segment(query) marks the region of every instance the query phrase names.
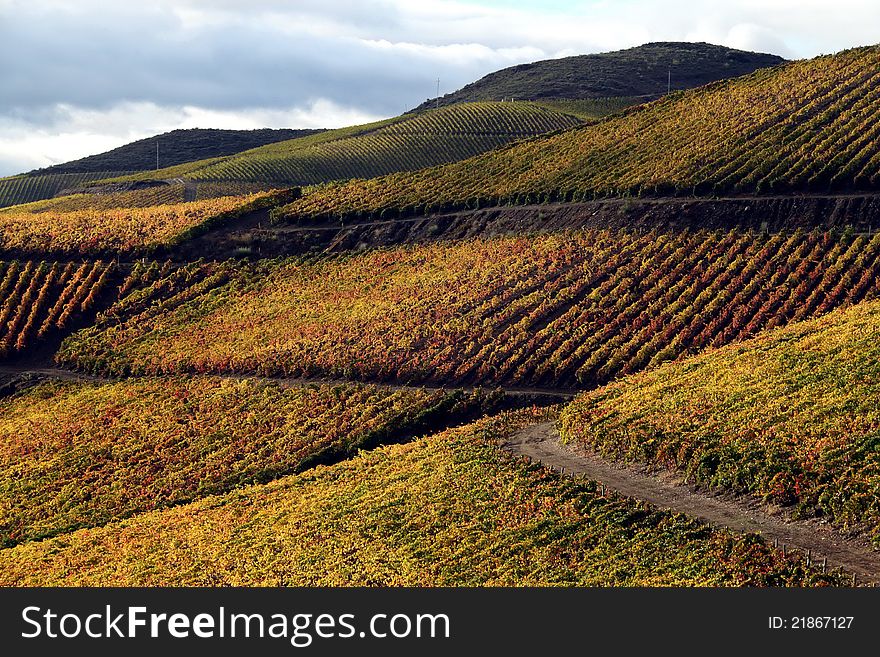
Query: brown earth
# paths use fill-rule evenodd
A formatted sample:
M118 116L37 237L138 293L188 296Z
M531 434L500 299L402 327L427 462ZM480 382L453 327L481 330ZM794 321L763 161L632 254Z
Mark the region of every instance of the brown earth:
M687 485L673 473L649 471L645 468L608 461L584 449L563 444L554 424L547 421L527 427L510 438L502 447L512 453L526 456L565 474L580 475L603 484L607 489L629 497L644 500L660 508L684 514L734 531L759 534L768 542L798 550L814 564L820 564L827 559L828 567L840 567L856 575L858 582L877 583L880 579L880 554L859 538L843 535L824 522L793 520L784 510L767 507L754 499L723 494Z

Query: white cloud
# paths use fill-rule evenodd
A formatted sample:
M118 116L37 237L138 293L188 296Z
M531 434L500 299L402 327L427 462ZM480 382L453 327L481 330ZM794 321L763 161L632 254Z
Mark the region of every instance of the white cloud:
M562 0L296 0L157 0L135 3L101 0L0 0L0 60L16 64L4 68L0 96L0 169L15 170L91 152L174 127L216 125L308 127L396 114L432 96L438 76L445 93L505 66L547 58L626 48L650 41L697 40L803 58L876 41L880 4L874 0L765 0L631 0L566 2Z
M382 117L365 113L357 109L341 107L330 101L320 99L307 106L282 109L255 108L230 111L188 106L177 108L163 107L150 103L123 103L105 110L99 110L62 105L54 108L53 116L46 126L36 125L22 118L0 118L0 133L5 136L0 142L0 177L71 160L112 149L132 141L175 129L188 128L252 129L263 128L300 127L304 128L337 127L371 122Z

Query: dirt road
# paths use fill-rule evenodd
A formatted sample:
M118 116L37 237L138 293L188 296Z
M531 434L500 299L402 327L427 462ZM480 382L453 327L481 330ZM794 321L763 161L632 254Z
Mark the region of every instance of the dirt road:
M780 513L772 513L755 500L716 495L687 486L673 475L652 473L639 468L610 462L589 452L563 445L553 422L531 425L514 436L503 447L510 452L528 456L558 470L584 476L628 497L645 500L660 508L682 513L733 530L759 534L766 540L811 554L814 564L826 559L829 567L839 566L856 575L859 583L880 582L880 552L874 551L867 543L844 536L825 525L812 521L795 521Z

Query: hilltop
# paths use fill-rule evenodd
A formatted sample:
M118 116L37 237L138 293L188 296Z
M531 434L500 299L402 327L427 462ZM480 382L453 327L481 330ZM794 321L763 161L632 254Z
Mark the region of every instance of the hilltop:
M426 101L415 110L421 110L458 103L507 99L533 100L540 99L592 99L621 98L628 104L665 94L670 86L674 90L694 88L720 79L744 75L761 68L775 66L786 61L779 56L733 49L708 43L657 42L617 51L544 60L510 67L489 74L452 93Z
M317 188L279 214L285 217L413 214L496 205L588 200L609 197L790 193L874 190L880 185L880 141L878 135L880 48L875 46L799 61L668 96L601 121L504 148L468 160L411 174Z

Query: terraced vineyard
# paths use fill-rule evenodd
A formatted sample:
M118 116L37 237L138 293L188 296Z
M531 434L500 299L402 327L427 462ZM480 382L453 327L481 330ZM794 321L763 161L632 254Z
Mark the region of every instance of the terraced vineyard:
M104 171L106 172L88 173L30 175L14 176L0 179L0 207L11 206L51 198L66 189L78 187L88 182L121 175L126 172L120 172Z
M121 195L126 206L119 207L120 197L112 196L105 201L111 207L103 207L100 201L92 204L90 196L78 196L0 211L0 249L14 253L54 253L68 255L92 255L110 252L117 254L146 253L160 246L177 243L213 225L274 204L285 197L286 192L263 192L240 197L230 196L191 202L141 206L155 198L153 193L135 192Z
M0 262L0 359L6 359L29 348L46 337L55 335L92 308L101 294L108 285L115 271L115 266L100 261L83 263L38 262L34 261Z
M304 217L395 215L491 205L586 200L601 197L683 194L737 194L874 190L880 188L880 120L880 47L869 47L759 71L748 76L673 95L617 117L455 163L408 174L315 189L279 213L279 217L292 222Z
M135 180L153 178L183 178L202 181L227 180L269 182L292 185L307 185L343 179L372 177L396 171L410 171L475 155L517 140L578 125L582 122L574 116L530 103L497 102L456 105L448 108L403 116L373 124L329 131L321 134L272 144L238 154L125 177L119 180Z
M375 251L328 260L268 262L247 266L207 265L156 272L93 326L66 340L56 358L66 366L103 373L250 372L275 375L353 377L363 380L439 381L444 383L593 386L668 360L749 337L758 332L878 296L880 290L880 237L802 233L765 235L737 232L688 231L641 234L632 231L597 231L479 240Z
M0 585L339 585L656 585L822 585L844 583L844 577L804 567L803 562L748 536L740 536L624 498L601 496L595 483L572 481L508 457L493 444L536 416L527 412L493 417L407 444L363 452L345 462L166 510L143 513L128 520L0 550ZM145 485L134 484L135 493L161 487L161 479L149 475ZM203 466L186 465L179 476L185 480ZM283 441L265 446L284 457ZM88 487L105 480L105 470L99 469ZM266 408L272 418L285 413L270 406ZM122 418L133 405L126 400ZM340 426L331 414L331 426ZM125 475L135 477L134 466Z
M0 402L0 545L6 546L87 526L96 526L139 512L171 506L250 483L266 481L325 462L338 460L362 447L373 446L418 429L436 418L491 406L491 396L415 389L398 390L350 385L291 388L255 380L234 381L215 378L171 378L101 383L47 383Z
M586 445L606 455L684 471L689 480L728 490L754 493L775 504L794 506L801 515L825 517L844 527L867 532L880 547L880 411L877 404L880 363L880 304L872 302L762 335L751 340L627 378L596 391L585 394L563 412L562 431L567 440Z

